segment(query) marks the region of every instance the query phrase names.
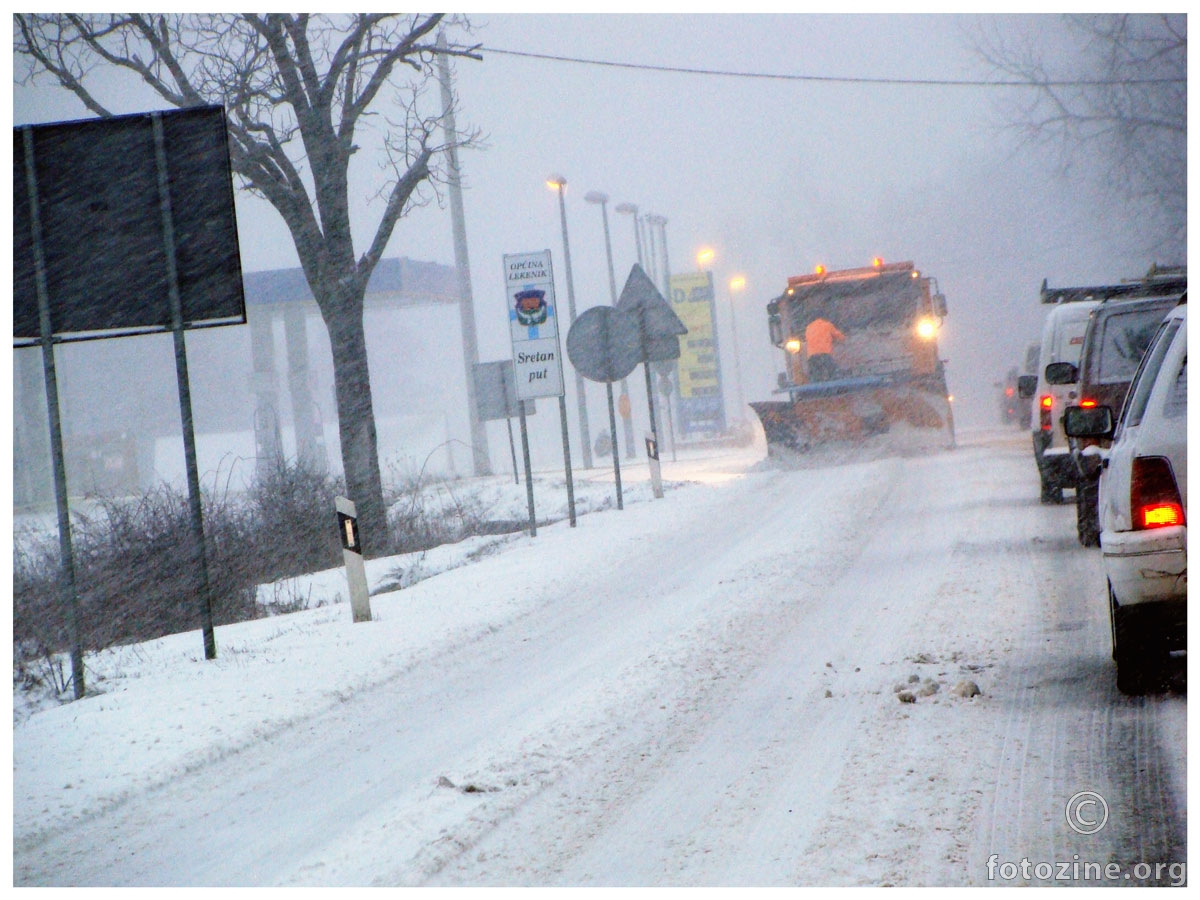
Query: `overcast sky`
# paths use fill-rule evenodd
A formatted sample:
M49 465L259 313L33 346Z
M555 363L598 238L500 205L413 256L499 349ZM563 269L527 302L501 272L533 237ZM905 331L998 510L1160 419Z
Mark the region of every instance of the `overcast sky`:
M937 279L950 307L940 343L961 424L997 422L997 404L991 384L1020 361L1041 327L1038 286L1109 282L1142 274L1153 260L1136 238L1135 215L1100 197L1090 182L1062 178L1055 149L1022 148L1004 126L997 89L773 80L643 71L514 57L484 50L482 62L460 60L455 64L459 128L479 127L487 148L463 152L466 222L482 359L510 356L501 261L502 254L551 248L561 297L566 297L558 203L544 178L558 172L568 179L566 200L578 309L609 301L600 208L583 201L590 189L607 192L619 290L635 258L632 220L611 210L622 201L665 216L671 272L694 269L697 249L713 248L722 342L728 347L729 278L744 275L747 285L735 301L746 398L767 398L782 357L768 342L764 306L784 288L786 279L822 263L832 268L865 265L876 255L888 261L909 260ZM489 48L674 67L872 79L970 79L988 75L963 36L974 17L935 15L487 15L474 16L475 38ZM296 266L295 249L277 214L260 202L241 196L238 210L245 270ZM449 211L435 203L412 212L395 231L387 255L454 263ZM82 117L84 108L47 81L41 88L14 88L14 124ZM366 203L384 177L363 135L356 240L362 251L380 208ZM1050 45L1062 36L1057 17L1041 17L1034 32ZM133 92L112 106L125 113L148 108L146 97ZM1028 17L1004 23L1028 26Z

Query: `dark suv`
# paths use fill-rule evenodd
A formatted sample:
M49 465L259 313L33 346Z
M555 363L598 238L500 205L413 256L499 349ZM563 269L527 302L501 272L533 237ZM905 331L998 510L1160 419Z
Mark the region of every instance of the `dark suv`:
M1164 317L1180 300L1179 292L1165 296L1145 297L1136 299L1114 298L1104 301L1091 312L1085 336L1078 369L1078 405L1084 407L1106 406L1119 412L1142 356ZM1078 537L1083 546L1099 546L1098 487L1102 458L1096 448L1107 448L1112 441L1098 438L1070 438L1071 455L1079 474L1076 495Z

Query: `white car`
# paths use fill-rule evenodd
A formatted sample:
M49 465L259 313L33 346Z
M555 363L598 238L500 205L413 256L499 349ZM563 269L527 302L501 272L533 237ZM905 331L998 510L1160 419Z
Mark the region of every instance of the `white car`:
M1077 474L1062 424L1062 417L1065 407L1078 401L1077 384L1071 379L1065 379L1060 373L1067 370L1073 371L1078 364L1090 313L1100 304L1090 293L1078 298L1074 296L1056 303L1048 313L1044 324L1037 368L1037 384L1033 398L1031 424L1034 455L1041 481L1041 502L1046 503L1061 503L1063 498L1063 489L1076 487Z
M1083 437L1105 437L1111 433L1114 442L1104 457L1099 489L1100 542L1108 583L1110 619L1118 688L1125 693L1141 693L1153 684L1169 651L1186 649L1186 584L1187 412L1186 297L1167 315L1146 351L1132 382L1114 432L1112 408L1071 406L1063 419L1069 435Z

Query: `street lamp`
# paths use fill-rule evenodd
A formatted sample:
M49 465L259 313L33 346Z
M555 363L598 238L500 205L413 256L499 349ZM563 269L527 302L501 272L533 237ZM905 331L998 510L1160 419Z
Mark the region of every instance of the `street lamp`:
M669 273L669 266L666 242L665 227L668 221L664 216L656 214L646 214L645 221L651 226L657 226L659 230L659 240L658 244L662 251L663 277L663 294L666 299L670 300Z
M638 216L638 207L634 204L628 202L619 204L614 208L617 213L624 214L631 214L633 218L635 231L635 241L638 263L644 267L641 234Z
M736 324L736 307L734 299L735 293L744 289L746 282L745 278L741 276L736 276L729 281L729 290L733 354L738 403L737 410L737 420L740 424L744 424L744 400Z
M611 240L607 210L608 195L598 191L590 191L585 196L585 201L600 205L603 219L606 253L612 305L616 307L618 299L613 261ZM631 424L631 409L627 379L622 377L620 384L621 407L626 459L632 459L635 455L635 446ZM612 439L614 457L617 453L616 444L616 436L614 432Z
M601 206L604 230L606 253L610 286L610 292L612 303L615 307L617 298L609 224L607 213L607 203L609 199L607 194L597 191L590 191L585 196L585 201L592 204L597 204Z
M564 195L567 182L565 178L558 174L552 174L546 180L546 185L557 192L559 201L568 294L569 324L574 324L576 317L576 310ZM575 373L584 469L592 468L591 448L584 380L577 368Z
M646 260L644 267L652 282L657 281L658 256L654 232L652 228L652 223L653 214L646 213L640 217L640 222L644 228L643 233L645 246Z

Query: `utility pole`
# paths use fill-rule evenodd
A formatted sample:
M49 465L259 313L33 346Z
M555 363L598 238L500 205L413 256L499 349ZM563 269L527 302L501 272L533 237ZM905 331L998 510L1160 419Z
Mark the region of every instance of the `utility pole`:
M492 475L492 469L488 449L486 426L479 416L473 371L479 359L462 194L457 148L457 137L448 59L444 53L438 55L439 77L443 107L443 125L447 141L448 177L456 270L458 278L460 316L473 460L473 471L476 476ZM437 44L438 48L446 48L445 33L439 33Z

